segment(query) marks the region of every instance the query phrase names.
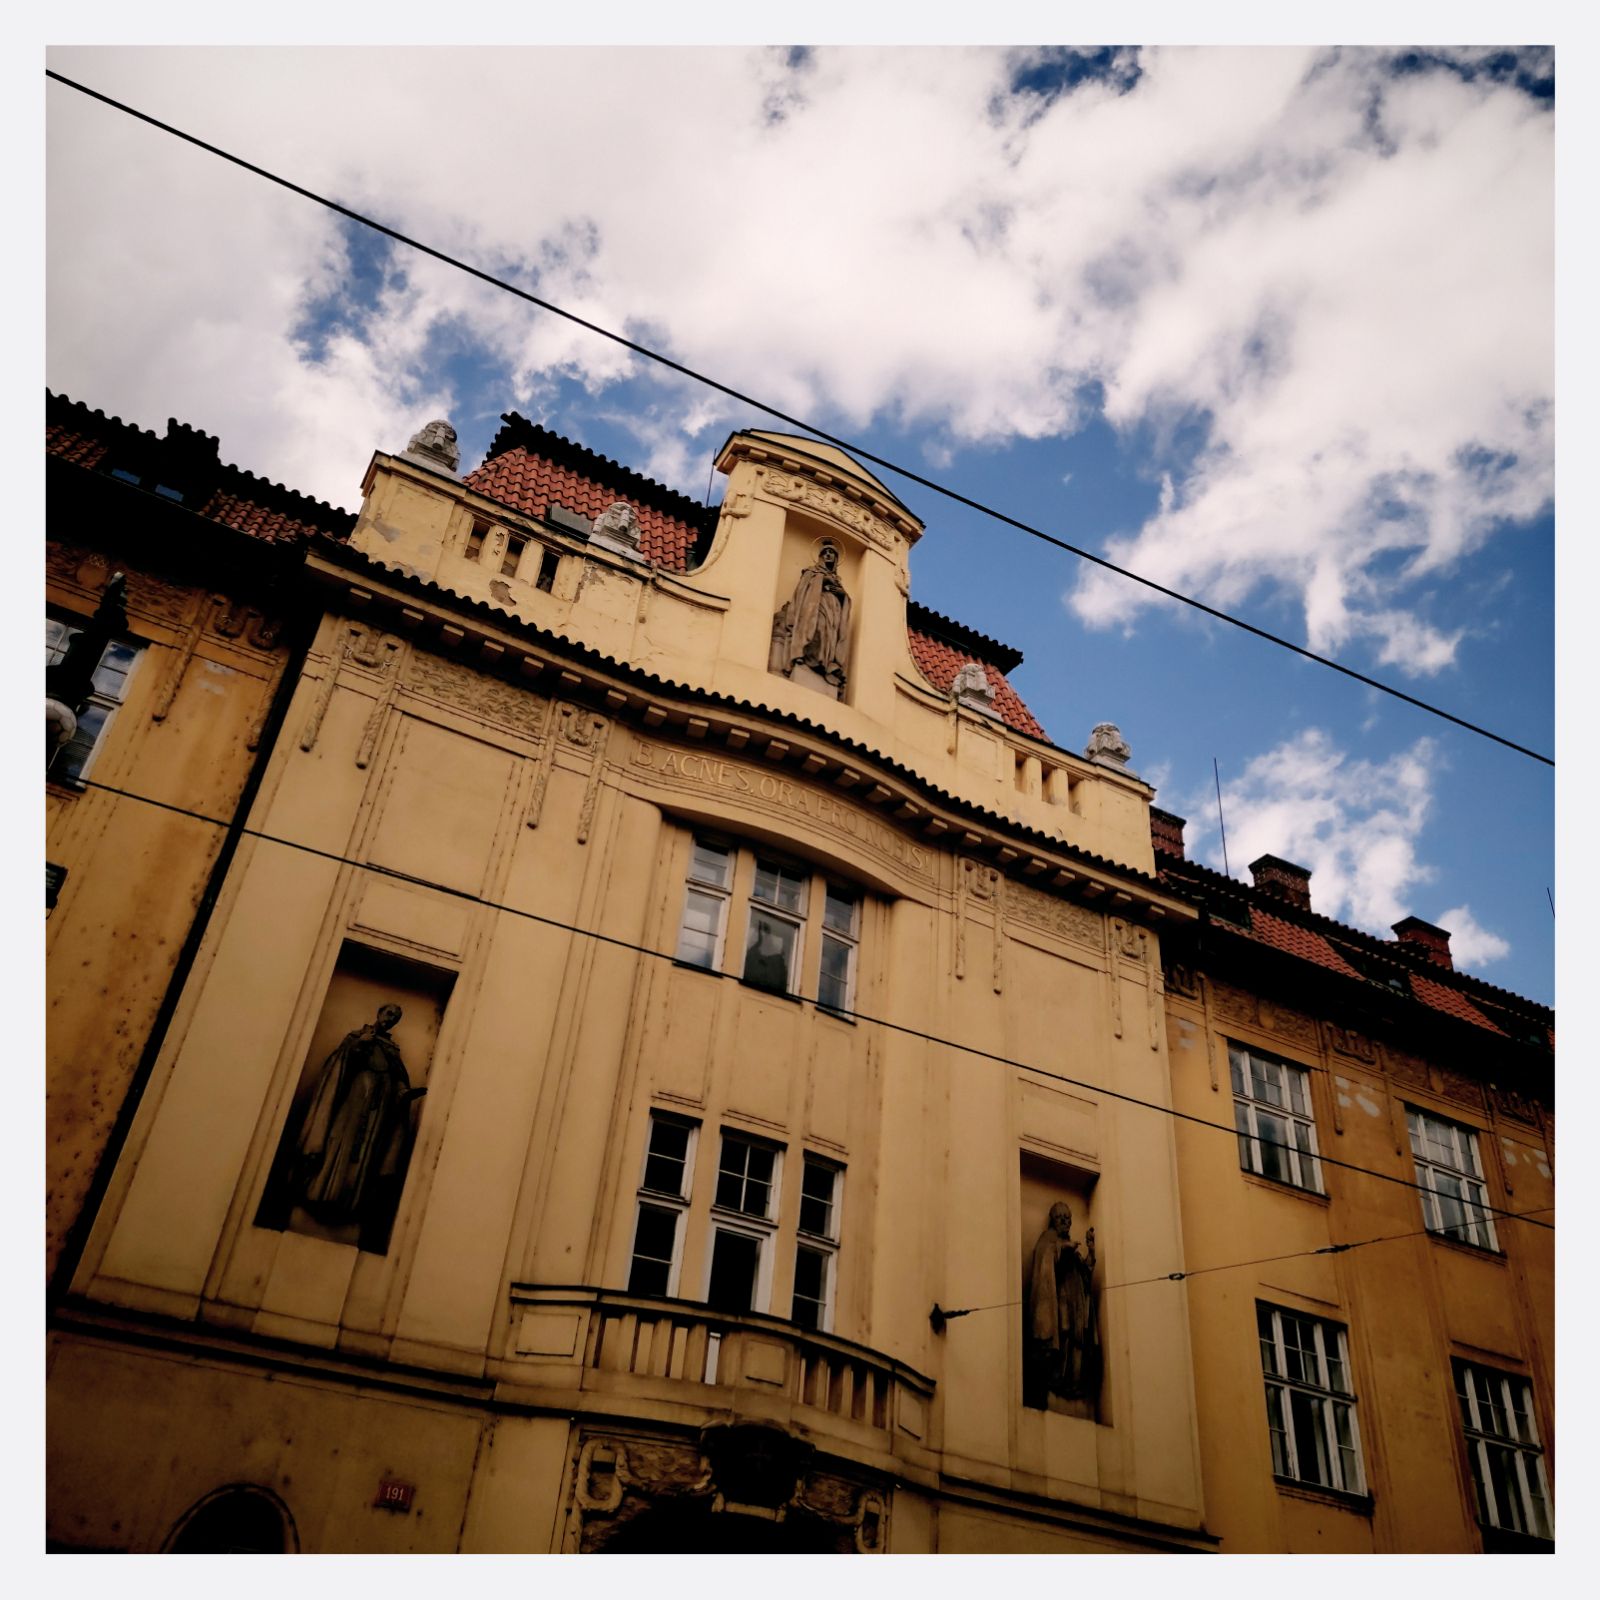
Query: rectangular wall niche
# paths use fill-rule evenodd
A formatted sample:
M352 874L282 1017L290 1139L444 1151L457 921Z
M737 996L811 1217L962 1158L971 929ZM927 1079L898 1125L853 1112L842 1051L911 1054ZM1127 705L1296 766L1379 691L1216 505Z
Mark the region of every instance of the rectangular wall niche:
M1103 1270L1090 1251L1090 1231L1095 1225L1093 1198L1097 1174L1086 1169L1023 1152L1021 1156L1019 1269L1022 1301L1022 1340L1023 1404L1031 1408L1105 1422L1100 1297Z
M343 945L310 1043L256 1219L256 1226L296 1232L380 1254L386 1253L418 1129L428 1114L426 1092L434 1049L455 974L347 940Z

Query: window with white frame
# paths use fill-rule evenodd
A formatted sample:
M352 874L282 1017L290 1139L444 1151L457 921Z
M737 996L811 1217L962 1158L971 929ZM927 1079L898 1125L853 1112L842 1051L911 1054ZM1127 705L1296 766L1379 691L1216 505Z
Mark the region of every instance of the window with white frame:
M693 841L675 958L680 962L714 971L730 971L752 986L792 997L814 994L820 1008L845 1015L854 1007L863 905L859 891L798 865L698 836ZM745 905L742 929L732 912L736 902Z
M1476 1496L1478 1520L1486 1526L1548 1539L1553 1537L1542 1449L1535 1424L1529 1383L1520 1377L1457 1359L1454 1363L1456 1390Z
M1274 1475L1352 1494L1366 1493L1345 1330L1335 1323L1257 1302L1257 1320Z
M652 1110L640 1187L628 1291L639 1294L668 1296L677 1294L683 1238L683 1218L688 1206L697 1126L693 1121Z
M1322 1193L1308 1072L1303 1068L1230 1042L1229 1057L1241 1169L1315 1193Z
M856 955L859 938L860 897L852 890L829 882L825 887L817 998L819 1005L833 1011L847 1012L853 1009Z
M105 647L93 674L91 698L78 715L76 733L53 752L47 770L47 777L59 783L74 785L85 775L118 707L124 702L128 679L139 656L139 646L129 641L111 640ZM46 616L46 667L61 662L72 639L82 631L81 626Z
M1499 1250L1489 1209L1475 1130L1415 1108L1406 1107L1407 1123L1421 1197L1424 1221L1428 1231L1490 1250Z
M791 1320L803 1328L828 1332L832 1326L839 1233L838 1227L841 1175L839 1167L808 1154L804 1157L798 1219Z
M765 1311L770 1297L772 1237L776 1230L774 1208L781 1154L779 1148L745 1135L724 1130L712 1214L705 1300L715 1309L730 1312Z
M696 838L693 843L684 909L675 959L695 966L715 970L721 967L733 877L734 852L719 845Z

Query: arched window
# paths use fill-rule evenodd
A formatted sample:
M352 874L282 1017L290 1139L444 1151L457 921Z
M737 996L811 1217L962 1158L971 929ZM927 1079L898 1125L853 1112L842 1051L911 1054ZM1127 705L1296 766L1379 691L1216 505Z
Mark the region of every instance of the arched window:
M234 1484L214 1491L197 1502L179 1521L165 1548L171 1553L297 1553L298 1542L293 1519L284 1503L270 1492L257 1486Z

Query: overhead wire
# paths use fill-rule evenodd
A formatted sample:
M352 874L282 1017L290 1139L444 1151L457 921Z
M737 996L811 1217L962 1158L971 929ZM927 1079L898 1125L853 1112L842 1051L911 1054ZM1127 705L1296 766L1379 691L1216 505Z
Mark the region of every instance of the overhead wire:
M344 866L386 877L656 960L682 966L676 955L482 896L374 862L365 862L322 848L244 825L238 830L241 836L291 849ZM1236 1128L1100 1084L1075 1077L850 1008L829 1007L835 1014L933 1045L947 1048L1128 1104L1159 1112L1180 1121L1239 1138ZM76 783L223 829L230 826L226 820L125 788L79 777ZM1420 1183L1318 1152L1314 1159L1321 1164L1389 1182L1422 1193L1430 1192ZM1472 1202L1472 1209L1496 1216L1528 1218L1484 1202ZM711 978L743 984L738 974L695 968ZM1296 1148L1284 1142L1257 1137L1258 1144L1286 1150ZM1553 1229L1553 1224L1531 1223L1535 1226Z
M504 279L85 84L46 67L45 77L215 156L349 220L561 318L665 368L802 431L949 500L1223 622L1554 769L1555 759L1403 690L1061 538L783 410Z

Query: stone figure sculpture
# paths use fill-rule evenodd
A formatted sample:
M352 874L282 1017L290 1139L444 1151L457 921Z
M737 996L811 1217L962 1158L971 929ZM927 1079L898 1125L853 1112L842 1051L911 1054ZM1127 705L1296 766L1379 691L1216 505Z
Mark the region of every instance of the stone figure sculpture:
M317 1223L333 1229L359 1225L362 1248L386 1249L388 1229L409 1158L412 1139L410 1104L428 1091L411 1087L400 1050L390 1034L403 1013L397 1004L380 1005L374 1022L349 1032L332 1051L320 1071L291 1153L290 1180L293 1198Z
M983 665L975 660L963 664L957 673L951 687L951 694L959 704L985 715L997 716L994 706L994 691Z
M774 617L769 670L791 677L798 666L809 670L839 694L847 682L849 659L849 628L852 602L838 576L839 550L831 541L822 545L815 563L802 571L792 597Z
M424 425L410 440L403 456L452 475L456 474L459 464L459 451L456 431L446 419L436 419Z
M613 503L595 519L590 530L590 539L592 543L635 559L641 559L642 526L637 511L628 502L618 501Z
M1109 723L1095 724L1084 753L1088 759L1121 768L1126 769L1131 758L1131 749L1116 724Z
M1024 1404L1048 1410L1050 1398L1087 1403L1091 1416L1099 1390L1100 1356L1093 1275L1096 1261L1094 1228L1089 1228L1083 1247L1071 1239L1072 1217L1067 1203L1057 1202L1050 1209L1048 1223L1033 1247L1024 1298Z

